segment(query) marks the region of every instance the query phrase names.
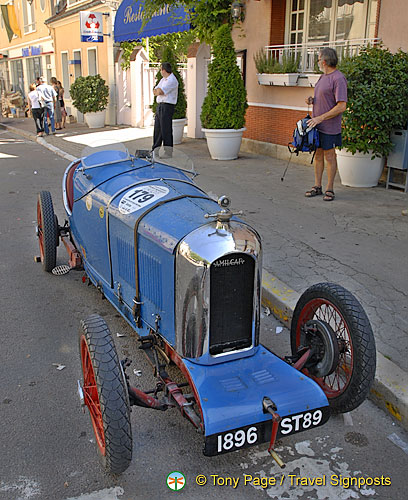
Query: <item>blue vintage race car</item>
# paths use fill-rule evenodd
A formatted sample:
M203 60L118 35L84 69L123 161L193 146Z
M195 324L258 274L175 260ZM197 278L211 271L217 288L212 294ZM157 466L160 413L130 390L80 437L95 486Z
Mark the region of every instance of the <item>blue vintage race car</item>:
M39 192L37 210L40 257L44 270L58 274L74 269L84 269L85 275L110 302L137 333L141 348L151 361L157 381L157 386L146 392L131 386L126 371L131 361L119 359L109 328L100 316L92 315L80 323L79 339L84 382L78 384L82 403L88 407L99 451L107 472L119 474L127 468L132 457L131 405L164 411L175 406L204 436L204 454L209 457L269 441L269 451L280 466L284 465L274 449L275 439L323 425L329 418L330 411L347 412L361 404L367 395L375 374L375 345L369 321L357 299L340 286L328 283L317 284L305 291L297 304L291 326L291 355L281 359L259 343L262 260L261 238L255 230L231 212L229 199L223 195L216 203L193 182L195 172L175 149L172 155L138 150L133 156L123 146L89 148L80 159L67 166L63 181L63 196L67 219L61 227L54 213L50 192ZM56 266L56 251L60 240L69 252L68 266ZM169 377L176 366L179 377Z

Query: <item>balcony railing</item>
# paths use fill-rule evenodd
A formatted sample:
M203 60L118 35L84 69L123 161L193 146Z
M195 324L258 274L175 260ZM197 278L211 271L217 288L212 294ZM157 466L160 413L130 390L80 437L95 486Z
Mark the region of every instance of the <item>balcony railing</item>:
M268 58L274 60L281 62L289 59L299 60L299 70L301 73L318 72L317 62L319 51L325 47L330 47L335 49L338 55L339 61L346 57L357 55L362 47L369 45L377 45L381 40L377 38L367 38L365 39L355 39L340 41L316 42L312 42L304 44L294 44L267 46L265 48L265 52Z

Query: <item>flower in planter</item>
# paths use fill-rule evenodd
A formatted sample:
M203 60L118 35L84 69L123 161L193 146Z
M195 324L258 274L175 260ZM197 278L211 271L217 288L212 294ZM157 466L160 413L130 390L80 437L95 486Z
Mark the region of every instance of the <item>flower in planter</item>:
M295 53L283 53L280 61L275 58L270 54L267 54L263 48L255 54L254 59L257 71L260 74L264 73L271 74L299 73L300 56Z

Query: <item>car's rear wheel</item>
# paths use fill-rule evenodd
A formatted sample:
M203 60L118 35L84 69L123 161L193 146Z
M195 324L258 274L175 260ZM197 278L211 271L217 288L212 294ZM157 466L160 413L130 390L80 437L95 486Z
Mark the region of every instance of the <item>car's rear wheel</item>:
M47 191L42 191L38 194L37 205L37 232L39 243L41 263L44 271L51 272L56 265L57 246L58 236L58 224L54 212L51 194Z
M370 323L361 305L353 295L341 286L330 283L320 283L311 287L304 292L297 303L294 313L291 326L291 344L292 354L297 354L301 348L309 348L316 339L310 326L315 319L318 326L328 329L337 338L338 350L336 365L327 376L317 377L313 375L313 369L305 369L306 373L318 383L325 393L333 410L337 412L348 412L359 406L367 396L375 374L376 360L375 343Z
M83 387L84 401L89 410L97 445L105 471L114 474L120 474L128 468L132 457L132 435L130 419L130 410L126 384L111 333L104 320L99 316L95 314L80 322L79 343L83 375Z

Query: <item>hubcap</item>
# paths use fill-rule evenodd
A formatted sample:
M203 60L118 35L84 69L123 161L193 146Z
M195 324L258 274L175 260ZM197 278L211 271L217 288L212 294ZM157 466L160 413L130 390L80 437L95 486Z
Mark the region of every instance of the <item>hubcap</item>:
M344 318L337 307L328 300L321 298L316 298L307 303L302 310L299 317L296 334L296 347L299 348L303 344L302 328L308 320L320 320L328 325L333 331L337 339L339 350L339 360L336 369L330 374L324 377L316 377L310 374L313 379L320 385L329 399L337 397L343 393L349 384L353 370L353 350L350 332Z

